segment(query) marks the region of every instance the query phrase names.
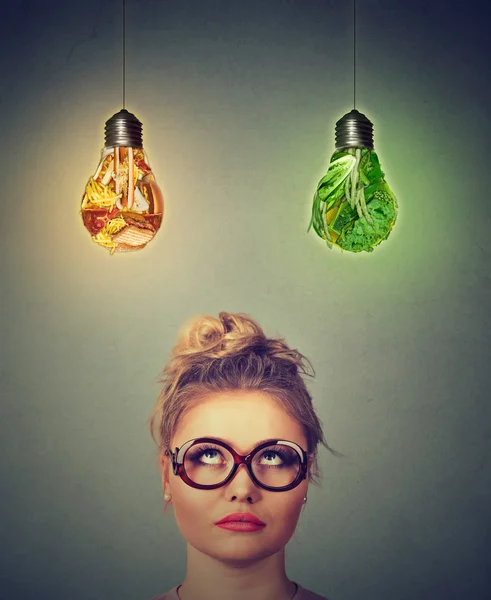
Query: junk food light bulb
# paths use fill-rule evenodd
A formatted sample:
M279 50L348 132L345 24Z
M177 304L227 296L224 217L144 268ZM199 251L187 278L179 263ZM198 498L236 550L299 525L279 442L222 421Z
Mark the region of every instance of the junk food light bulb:
M375 247L389 236L397 216L397 202L385 179L378 157L373 148L373 126L366 116L354 109L336 122L336 150L332 156L327 173L320 181L314 196L311 221L308 230L313 226L317 234L324 239L330 248L334 245L351 252L372 252Z
M83 222L95 242L110 251L111 255L115 252L129 252L142 249L151 241L160 227L163 214L163 197L152 172L142 142L142 123L131 113L123 109L108 120L105 125L105 144L99 164L94 174L88 181L82 201L81 211Z
M84 224L91 235L94 242L108 249L110 253L135 251L144 248L153 238L160 227L163 214L163 198L150 167L142 142L142 123L131 113L125 109L126 29L126 1L122 0L122 110L111 117L105 124L105 144L99 164L94 174L87 183L82 201L81 212Z

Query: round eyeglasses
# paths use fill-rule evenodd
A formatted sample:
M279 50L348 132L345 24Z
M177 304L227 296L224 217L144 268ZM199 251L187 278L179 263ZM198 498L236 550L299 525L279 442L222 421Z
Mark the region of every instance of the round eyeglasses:
M254 483L264 489L271 491L287 491L296 487L307 477L308 453L295 443L284 440L270 439L261 443L251 452L244 456L239 455L230 445L214 438L203 437L188 441L173 452L167 449L165 454L172 457L173 472L191 487L199 489L215 489L227 484L235 475L240 464L245 464Z

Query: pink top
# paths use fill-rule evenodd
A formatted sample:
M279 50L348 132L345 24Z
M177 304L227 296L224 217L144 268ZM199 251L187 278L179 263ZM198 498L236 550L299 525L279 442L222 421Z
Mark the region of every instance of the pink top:
M298 584L294 582L297 587L297 590L292 600L329 600L324 596L322 596L315 593L304 588ZM151 600L180 600L178 595L177 590L180 586L176 586L165 594L154 598Z

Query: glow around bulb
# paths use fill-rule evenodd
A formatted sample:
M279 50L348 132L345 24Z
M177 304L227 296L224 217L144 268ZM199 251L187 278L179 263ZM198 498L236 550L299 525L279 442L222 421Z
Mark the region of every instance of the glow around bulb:
M106 146L103 150L100 162L93 176L89 178L82 201L81 212L83 222L94 242L109 250L111 254L115 252L129 252L142 249L153 239L161 225L163 213L163 196L156 182L141 142L141 123L132 115L126 111L121 111L106 123ZM117 119L123 112L122 119ZM107 145L108 141L114 145Z
M330 249L334 245L344 250L352 252L372 252L375 246L387 239L397 218L397 202L385 179L377 154L373 149L372 125L365 116L355 110L337 122L337 149L332 156L327 174L320 180L313 200L312 217L309 227L313 226L317 234L325 240Z

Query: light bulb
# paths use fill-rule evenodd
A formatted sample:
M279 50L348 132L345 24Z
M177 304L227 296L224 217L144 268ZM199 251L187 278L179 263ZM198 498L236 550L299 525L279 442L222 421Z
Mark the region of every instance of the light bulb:
M128 252L142 249L155 235L161 225L163 213L163 197L152 172L142 142L142 124L133 114L124 109L108 120L105 125L105 144L99 164L94 174L87 183L82 201L81 212L84 224L91 235L94 242L110 250L111 255L115 252Z
M317 234L325 240L330 249L334 245L344 250L352 252L372 252L375 246L387 239L397 218L397 202L385 179L378 157L373 148L373 126L366 116L354 109L336 122L336 150L332 156L327 174L320 180L313 200L312 217L309 227L313 226Z

